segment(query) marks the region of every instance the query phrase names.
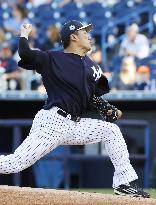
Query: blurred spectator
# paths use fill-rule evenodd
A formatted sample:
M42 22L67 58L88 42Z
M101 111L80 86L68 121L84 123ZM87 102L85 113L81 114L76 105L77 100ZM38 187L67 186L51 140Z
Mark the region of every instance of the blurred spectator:
M102 63L102 52L100 47L96 45L94 50L92 51L90 56L92 60L98 64L101 68L103 70L104 69L104 65Z
M146 36L142 34L138 33L139 29L137 25L138 24L132 24L127 28L126 35L121 44L120 50L119 53L122 56L132 56L141 59L145 58L149 56L150 52L149 42Z
M133 90L135 85L136 79L136 65L132 57L125 57L122 61L121 67L119 73L115 73L113 74L111 86L112 90Z
M43 4L47 4L52 2L54 0L31 0L27 1L29 2L35 7L37 7Z
M30 80L31 91L32 90L38 90L42 92L43 91L44 93L44 88L41 75L39 74L34 70L33 69L32 74Z
M4 21L4 27L6 31L10 32L14 35L17 35L19 32L20 27L23 22L24 21L25 21L27 16L27 12L25 8L23 6L19 5L15 5L13 8L12 13L12 15L8 20Z
M119 0L75 0L73 1L78 3L79 2L83 4L97 3L104 3L104 5L109 6L111 6L117 3ZM66 0L64 1L69 1L67 0Z
M10 6L12 7L16 4L17 5L21 5L27 2L27 0L10 0L12 1L8 0L0 0L1 5L2 3L6 3Z
M0 75L1 81L0 79L1 86L0 84L1 89L6 89L13 90L20 89L19 79L20 75L17 63L16 62L13 58L12 56L12 52L10 46L7 42L5 42L1 45L0 52Z
M84 4L99 3L100 3L106 6L112 6L120 1L121 0L52 0L52 2L54 2L58 3L60 7L62 7L71 2L79 3Z
M54 2L58 4L60 6L58 7L62 7L69 3L75 1L73 0L52 0L52 2Z
M48 28L46 33L47 37L45 41L43 43L41 47L41 50L45 51L46 50L56 49L60 46L59 35L59 30L56 26L50 25Z
M38 38L37 29L33 24L33 27L29 37L29 44L32 49L37 49L41 46L40 45L38 41ZM13 56L14 60L18 63L18 62L20 59L17 48L18 44L18 41L16 44L16 48ZM16 39L19 40L19 37ZM12 47L14 46L13 44Z
M33 46L31 47L35 48L39 48L40 46L39 39L37 31L37 26L36 28L34 24L33 27L29 37L29 42L30 40L32 45L33 43Z
M140 66L137 70L137 73L135 87L136 90L151 90L153 89L153 85L152 85L153 83L151 82L154 82L150 80L150 68L147 66L142 66L144 65Z
M135 3L139 4L143 2L145 0L134 0Z
M20 73L21 81L21 86L23 90L38 90L38 86L39 88L41 84L42 85L41 75L39 74L34 70L29 70L21 69L21 75ZM31 38L30 37L29 43L29 47L34 50L40 50L37 48L35 48L35 44L33 39ZM16 52L13 57L13 58L16 62L17 64L20 59L20 57L17 50Z
M109 72L105 70L107 69L105 69L103 64L102 61L102 52L101 48L97 45L96 45L94 46L93 47L93 48L90 54L89 55L89 56L93 61L99 65L103 72L103 76L104 75L106 76L108 81L110 82L112 77L112 74Z
M3 29L1 27L0 29L0 44L4 42L6 40L5 37L5 33Z

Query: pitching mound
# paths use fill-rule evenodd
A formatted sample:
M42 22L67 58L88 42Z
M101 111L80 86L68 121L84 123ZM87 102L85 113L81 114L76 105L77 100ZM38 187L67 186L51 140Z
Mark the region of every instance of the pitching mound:
M0 205L82 205L80 204L87 205L156 205L156 199L149 199L135 198L125 197L110 195L106 195L98 193L86 193L73 191L57 190L46 189L32 188L27 187L25 188L6 186L0 186Z

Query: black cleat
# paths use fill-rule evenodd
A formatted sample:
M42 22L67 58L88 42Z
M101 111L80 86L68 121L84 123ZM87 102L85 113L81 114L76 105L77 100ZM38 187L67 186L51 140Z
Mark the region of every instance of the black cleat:
M114 193L117 195L127 196L136 197L150 198L150 194L144 191L143 190L143 189L137 186L134 182L130 182L129 185L121 185L116 188L114 188Z

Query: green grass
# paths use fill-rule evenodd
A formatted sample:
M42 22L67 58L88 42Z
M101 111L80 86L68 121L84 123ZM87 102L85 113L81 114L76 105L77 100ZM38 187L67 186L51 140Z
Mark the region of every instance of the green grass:
M89 192L93 192L107 194L113 194L113 189L98 189L94 188L96 189L71 189L74 191ZM151 198L156 198L156 189L144 189L151 194Z

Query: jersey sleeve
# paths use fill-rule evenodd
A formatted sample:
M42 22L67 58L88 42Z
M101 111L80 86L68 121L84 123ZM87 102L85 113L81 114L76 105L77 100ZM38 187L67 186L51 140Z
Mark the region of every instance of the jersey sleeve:
M20 36L18 49L19 55L21 59L18 63L18 67L19 66L25 69L30 70L35 70L39 73L42 73L42 70L44 65L46 61L47 53L39 50L33 50L29 48L28 40L25 38Z
M101 96L109 92L110 90L107 78L103 75L101 75L101 76L96 83L95 95L97 96Z

